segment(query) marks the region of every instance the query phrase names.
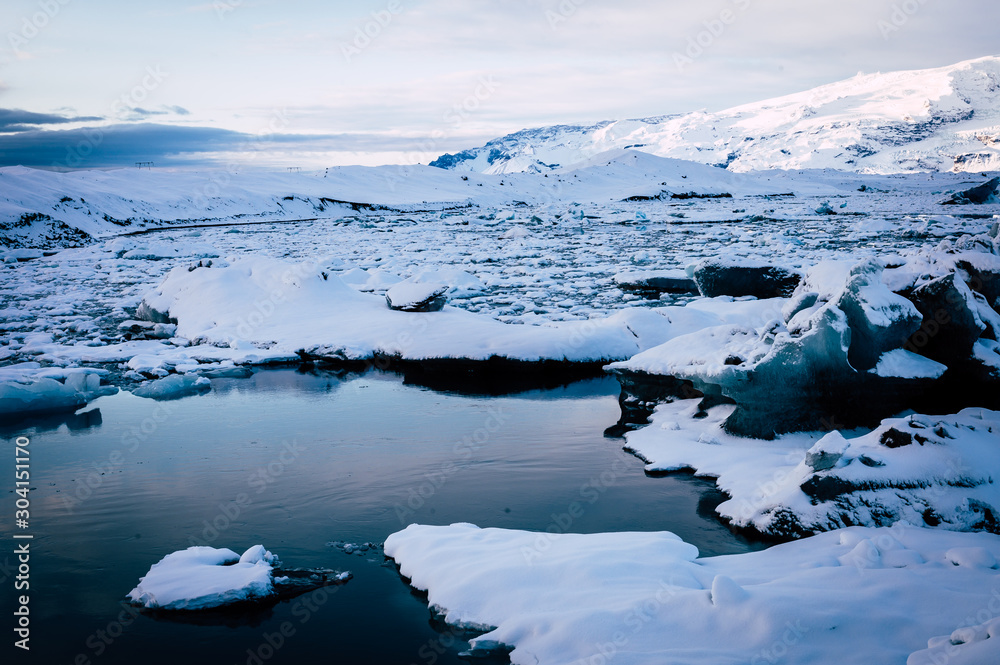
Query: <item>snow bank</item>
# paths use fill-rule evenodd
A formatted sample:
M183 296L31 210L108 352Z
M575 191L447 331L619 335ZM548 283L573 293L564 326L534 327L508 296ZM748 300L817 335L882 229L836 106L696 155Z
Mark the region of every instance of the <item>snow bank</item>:
M987 665L1000 662L1000 623L1000 618L993 618L981 624L959 628L948 635L939 636L928 640L928 648L913 653L906 661L906 665ZM995 597L990 600L987 610L990 614L996 614L996 610L1000 610L1000 598Z
M583 663L710 665L753 662L903 662L909 654L924 649L931 637L954 632L998 601L997 570L985 564L1000 557L1000 538L991 534L941 533L901 524L893 529L850 528L746 554L698 559L697 549L669 533L611 533L587 535L514 531L459 524L448 526L410 526L386 539L385 550L416 589L428 591L428 601L449 623L489 631L471 641L475 652L507 646L513 664L557 665Z
M106 243L105 248L119 258L130 260L159 260L183 257L194 258L219 258L219 251L206 243L192 242L158 241L151 238L119 237Z
M279 560L259 544L248 549L242 556L229 549L220 549L204 546L196 546L169 554L153 566L127 596L132 603L150 609L183 610L200 610L245 601L258 601L274 595L272 570Z
M715 509L730 524L781 537L800 536L850 525L887 526L901 520L942 529L1000 531L1000 493L993 479L1000 477L1000 454L997 447L1000 428L1000 412L975 407L947 416L912 415L887 419L871 432L792 433L767 441L732 436L723 430L723 423L735 407L723 404L699 413L698 400L682 400L657 407L649 426L625 434L628 449L647 461L647 471L658 472L693 469L697 475L714 477L719 488L731 497Z
M537 326L504 324L490 318L449 307L431 314L390 311L384 298L358 292L336 276L304 264L297 265L271 259L245 259L226 267L183 267L172 270L160 286L144 298L145 307L177 320L177 334L196 343L239 349L253 348L268 356L297 354L360 361L379 353L407 360L446 359L485 360L495 356L520 361L545 361L595 362L627 358L674 335L724 320L714 313L691 308L636 309L622 311L605 319ZM423 282L408 282L408 288L427 288Z

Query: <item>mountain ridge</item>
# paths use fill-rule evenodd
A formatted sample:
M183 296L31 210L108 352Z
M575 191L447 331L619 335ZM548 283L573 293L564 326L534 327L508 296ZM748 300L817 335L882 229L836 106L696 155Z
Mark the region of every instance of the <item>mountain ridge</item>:
M982 172L1000 169L1000 56L989 56L936 68L859 75L804 91L713 112L703 111L625 120L608 120L586 125L556 125L521 130L492 140L482 146L439 157L429 165L460 171L491 173L544 172L570 168L608 149L634 148L659 156L694 161L738 171L777 169L833 169L866 173L898 173L928 171Z

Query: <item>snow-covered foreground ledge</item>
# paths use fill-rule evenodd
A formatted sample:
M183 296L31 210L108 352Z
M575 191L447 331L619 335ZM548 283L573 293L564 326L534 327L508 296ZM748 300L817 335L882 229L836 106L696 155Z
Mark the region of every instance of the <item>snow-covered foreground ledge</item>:
M879 426L868 432L807 432L785 435L769 441L732 436L724 431L723 423L734 407L725 405L709 408L705 417L694 398L657 406L648 426L626 434L626 448L647 462L647 472L668 472L691 468L697 475L716 478L717 486L731 497L716 508L718 514L734 525L781 537L795 537L851 525L888 526L900 520L943 529L1000 531L1000 489L995 481L1000 477L1000 412L982 408L967 408L956 414L935 416L918 414L884 419Z
M946 653L942 638L968 626L978 626L1000 614L999 537L991 534L938 532L901 524L889 529L849 528L747 554L698 558L697 549L669 533L556 534L479 528L465 523L446 526L412 525L386 539L385 550L416 589L427 590L429 602L451 623L489 631L471 642L475 651L509 647L514 664L553 665L581 663L718 665L722 663L905 663L928 663L927 643ZM986 626L964 641L976 641L976 663L1000 662L1000 640L984 639Z

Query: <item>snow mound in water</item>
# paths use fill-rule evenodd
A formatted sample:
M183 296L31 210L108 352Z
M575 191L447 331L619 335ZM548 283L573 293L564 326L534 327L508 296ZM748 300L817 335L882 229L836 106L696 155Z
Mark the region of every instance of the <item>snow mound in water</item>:
M153 566L127 597L133 603L149 609L196 610L211 608L244 601L256 601L274 595L272 568L278 563L277 557L258 544L245 551L242 556L229 549L196 546L169 554Z

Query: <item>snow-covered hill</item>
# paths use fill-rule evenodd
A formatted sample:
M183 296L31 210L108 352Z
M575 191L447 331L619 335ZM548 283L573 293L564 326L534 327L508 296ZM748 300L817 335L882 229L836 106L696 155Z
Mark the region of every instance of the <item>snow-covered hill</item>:
M798 214L812 216L825 200L836 196L838 208L853 214L903 215L928 213L954 194L982 184L982 176L959 173L864 175L835 170L769 171L742 173L696 162L656 156L633 149L611 149L576 164L574 168L543 173L469 174L422 165L369 167L345 166L306 174L257 170L248 172L119 169L107 171L54 172L20 167L0 168L0 248L53 248L86 244L92 240L164 226L203 225L340 218L344 216L428 212L453 215L462 210L509 215L516 209L522 214L581 214L579 205L589 206L594 214L610 214L623 206L665 203L652 214L707 215L713 219L760 215L774 217L776 204L768 197L777 195ZM674 209L696 199L724 200L741 199L724 211ZM979 214L996 214L996 203L975 210Z
M563 125L525 130L492 140L484 146L437 158L431 165L455 170L493 173L542 172L571 167L611 148L634 148L662 156L724 166L733 171L829 168L870 173L891 173L915 171L987 171L1000 169L1000 56L992 56L934 69L865 74L803 92L712 113L701 111L680 115L604 122L588 126Z
M786 192L791 188L811 195L815 186L811 178L790 184L786 179L750 176L692 162L661 158L630 150L611 150L582 163L578 169L545 177L529 174L492 175L456 173L427 166L335 167L322 172L298 173L259 171L246 172L118 169L109 171L56 172L19 167L0 168L0 247L53 247L85 241L87 237L109 236L164 224L202 224L241 221L284 220L336 216L358 211L412 211L515 205L562 205L567 202L600 202L655 199L676 194L680 196L762 195ZM857 186L850 182L845 187L849 191Z

